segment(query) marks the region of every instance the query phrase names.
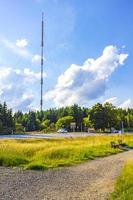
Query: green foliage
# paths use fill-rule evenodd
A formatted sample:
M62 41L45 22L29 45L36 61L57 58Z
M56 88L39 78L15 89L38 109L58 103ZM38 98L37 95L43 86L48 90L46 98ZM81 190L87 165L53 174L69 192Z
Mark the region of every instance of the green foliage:
M36 123L36 117L34 112L29 112L29 115L26 127L27 130L32 131L36 130L36 125L35 127Z
M0 166L21 166L27 169L46 169L61 166L71 165L73 164L80 163L87 160L94 159L97 157L101 157L117 153L122 151L119 149L114 149L110 147L110 141L116 141L121 138L124 142L133 146L133 135L126 135L122 136L93 136L77 138L57 139L36 139L4 140L0 140Z
M119 177L116 183L115 190L111 196L110 200L132 200L133 198L133 159L132 161L128 161Z
M77 105L72 105L74 106L67 107L63 107L58 109L54 108L41 112L37 111L38 112L34 112L35 117L31 117L31 112L23 114L21 111L16 112L14 115L15 120L17 123L21 123L26 129L28 131L33 130L31 131L42 130L45 132L55 131L55 125L60 118L68 116L72 116L74 120L75 123L76 121L76 130L79 131L80 131L82 126L83 118L88 116L88 109L86 108L81 108L81 107ZM47 122L51 122L49 123L47 125ZM45 121L45 120L49 120L50 121Z
M90 117L90 121L93 123L94 127L96 130L101 129L103 131L105 131L105 129L110 129L110 131L112 127L116 127L118 122L117 119L117 115L116 108L111 104L107 103L103 105L99 103L97 103L97 104L93 106L89 113Z
M66 116L61 118L57 121L56 125L57 129L62 128L67 128L65 129L70 130L70 124L73 120L74 118L71 116Z
M16 123L22 123L23 116L24 116L22 112L20 111L19 111L15 113L14 116Z
M86 131L88 127L93 128L96 130L101 131L107 131L111 130L112 127L119 130L122 129L122 125L124 127L125 131L129 131L129 132L133 130L133 109L124 110L119 108L114 107L112 104L106 103L103 105L99 103L95 104L92 108L88 109L88 108L81 107L75 104L75 105L69 107L57 108L59 109L54 108L44 111L40 112L38 111L36 112L30 111L27 113L23 113L20 111L16 112L13 117L12 114L12 110L7 108L7 107L6 103L0 104L0 132L2 133L6 132L7 133L11 133L12 130L15 130L15 123L17 132L19 131L18 128L18 124L22 126L27 131L39 131L43 130L45 132L54 132L56 131L56 127L59 128L63 127L68 129L70 132L70 124L71 122L75 122L76 126L75 131Z
M5 154L0 155L0 165L3 166L18 166L19 165L20 166L27 163L27 161L25 157L23 155L23 157L19 155L14 155L16 154L13 155L9 153L5 153Z
M56 128L55 124L53 123L51 123L47 128L43 129L43 132L46 133L53 133L57 131Z
M70 107L70 115L72 115L74 119L74 120L76 123L76 131L81 131L82 129L83 118L86 117L87 117L85 109L80 107L81 106L79 106L75 104L74 105Z
M84 117L83 120L83 125L87 127L93 127L93 125L89 118L90 117Z
M21 123L16 123L15 125L16 133L20 133L24 132L24 128Z
M7 108L7 106L5 102L3 103L5 104L0 104L0 133L9 133L7 132L11 133L11 131L15 129L15 124L12 114L12 110Z
M52 108L48 110L40 112L39 111L35 112L22 113L21 111L16 112L14 115L15 122L20 123L24 126L27 131L37 131L44 130L44 132L49 132L55 130L55 124L57 124L57 127L61 127L60 125L58 126L58 121L64 117L71 116L73 117L73 121L74 123L75 121L76 125L75 131L82 131L82 130L86 131L88 127L96 129L94 130L106 131L110 131L112 127L119 130L122 129L122 123L126 131L132 131L133 129L133 109L123 110L124 109L114 107L112 104L106 103L103 105L99 103L97 103L91 108L90 109L78 106L76 104L72 106L59 108ZM52 128L51 130L51 124L53 124L54 125L54 129ZM4 123L6 123L6 119L5 121L3 117ZM1 120L0 122L0 128L1 126ZM6 111L6 107L5 105L5 109Z
M14 114L14 118L17 124L21 124L25 129L27 131L31 131L40 130L41 128L41 123L39 119L37 117L36 113L32 111L28 111L30 112L28 113L23 114L22 112L18 111L18 112Z
M41 129L46 129L48 126L49 128L50 122L51 121L47 119L45 120L41 123Z

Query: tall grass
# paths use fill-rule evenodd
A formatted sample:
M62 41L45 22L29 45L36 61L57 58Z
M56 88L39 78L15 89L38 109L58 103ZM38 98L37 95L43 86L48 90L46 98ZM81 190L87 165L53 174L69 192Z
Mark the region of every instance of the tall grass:
M119 139L123 139L124 142L133 147L133 135L126 135L122 136L93 136L76 138L58 139L18 139L20 140L14 139L8 139L0 140L0 166L20 166L26 169L46 169L55 167L62 166L70 165L78 163L98 157L106 156L112 154L117 153L121 151L120 149L112 149L110 146L110 141L116 141Z
M110 199L111 200L133 200L133 159L132 161L128 161L123 170L116 183L115 190Z

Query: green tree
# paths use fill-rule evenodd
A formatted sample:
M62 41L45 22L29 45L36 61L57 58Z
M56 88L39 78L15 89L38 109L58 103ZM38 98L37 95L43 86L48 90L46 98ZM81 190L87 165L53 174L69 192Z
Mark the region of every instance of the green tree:
M15 126L16 133L20 133L24 132L24 128L21 123L16 123Z
M84 116L85 118L83 111L81 107L76 104L74 104L74 105L70 107L70 115L72 115L74 119L74 120L76 123L76 131L81 131L82 130L83 120Z
M3 104L0 104L0 131L4 133L11 133L13 129L14 130L15 128L15 124L14 119L12 115L12 110L7 108L7 105L5 101Z
M91 121L93 125L96 130L100 129L104 131L105 129L105 125L106 127L105 122L106 119L105 118L104 108L102 104L98 103L92 107L89 112L90 120Z
M74 118L71 116L67 116L60 118L56 123L56 127L57 129L62 128L67 128L65 129L70 130L70 124L73 120Z
M89 120L89 115L88 117L84 117L83 119L84 131L87 131L89 129L87 128L92 128L93 126L93 125L90 119Z
M97 105L94 105L90 111L90 119L94 126L94 127L96 130L101 129L103 131L105 131L105 129L110 129L110 132L112 127L116 128L118 123L117 112L116 108L111 104L110 103L106 103L103 105L99 103L95 104Z
M30 113L29 111L29 115L26 126L26 130L31 131L37 130L36 129L36 125L35 127L36 122L36 118L35 113L31 111Z
M47 119L45 120L41 123L41 129L45 129L49 127L50 123L50 120Z
M116 106L115 108L112 104L108 103L105 103L104 106L104 113L105 117L104 115L105 123L105 128L110 129L110 133L111 131L112 126L114 128L116 128L118 123L117 113Z

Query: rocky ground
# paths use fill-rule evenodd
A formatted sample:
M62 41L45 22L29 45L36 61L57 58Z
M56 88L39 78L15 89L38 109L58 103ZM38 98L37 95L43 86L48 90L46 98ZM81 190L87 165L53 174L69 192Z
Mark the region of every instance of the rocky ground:
M15 169L10 168L0 167L0 200L103 200L107 200L114 187L114 183L122 168L124 164L127 159L133 158L133 151L129 151L115 155L109 156L110 157L101 158L78 165L74 166L55 169L51 169L47 171L41 171L23 170L19 168Z

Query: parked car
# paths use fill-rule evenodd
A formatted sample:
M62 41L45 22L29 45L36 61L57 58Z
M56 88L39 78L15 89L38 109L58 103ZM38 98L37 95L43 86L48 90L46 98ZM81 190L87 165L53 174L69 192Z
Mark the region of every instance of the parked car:
M64 128L59 129L57 132L60 133L67 133L68 131Z

